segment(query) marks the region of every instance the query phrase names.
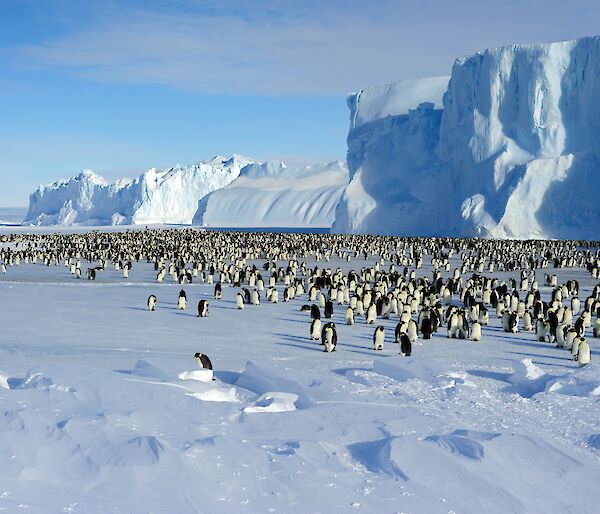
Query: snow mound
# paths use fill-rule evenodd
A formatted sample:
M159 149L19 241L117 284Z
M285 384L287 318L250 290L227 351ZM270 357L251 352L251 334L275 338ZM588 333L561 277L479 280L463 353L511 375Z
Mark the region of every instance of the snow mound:
M312 401L308 396L301 385L296 382L283 378L272 376L265 372L249 361L240 375L235 382L236 387L243 388L262 396L276 394L280 400L283 398L280 393L290 393L296 397L293 402L297 408L302 409L307 408L313 405ZM288 401L291 397L287 396L285 401ZM277 390L277 394L272 392Z
M244 408L243 411L247 413L272 412L287 412L296 410L295 402L298 400L298 395L293 393L273 392L269 392L262 395L254 402L250 405Z
M188 166L178 166L160 170L150 169L134 180L123 179L110 184L102 177L87 170L74 177L43 186L30 195L29 208L24 223L39 225L111 225L134 224L190 224L197 209L198 201L210 192L223 187L238 177L241 168L255 161L235 154L230 158L218 156L212 159Z
M208 227L251 227L329 228L334 221L335 211L340 197L349 180L347 166L339 161L300 168L288 168L281 162L272 161L261 164L251 164L242 169L239 177L228 185L204 197L199 204L192 223Z
M213 370L207 369L197 369L199 370L181 372L177 377L181 380L192 380L204 382L211 382L213 379Z
M521 238L594 238L600 226L600 181L598 175L600 160L600 84L595 79L600 72L600 36L538 45L515 45L488 50L455 61L447 88L443 94L444 79L425 79L366 89L349 97L348 102L351 111L347 159L351 181L338 206L333 231L409 235L474 235Z

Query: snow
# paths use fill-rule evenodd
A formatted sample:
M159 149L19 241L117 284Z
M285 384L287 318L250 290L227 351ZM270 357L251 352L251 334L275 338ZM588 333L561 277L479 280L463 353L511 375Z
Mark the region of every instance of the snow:
M600 226L598 165L600 161L600 111L600 87L595 79L600 71L600 36L576 40L534 45L515 45L488 50L455 61L447 88L440 103L441 79L409 81L364 90L351 96L348 101L351 110L347 160L352 180L336 212L335 231L416 235L475 235L522 238L594 238Z
M189 166L177 166L162 170L150 169L134 180L122 179L110 184L102 177L87 170L67 180L61 180L45 186L41 186L30 196L29 209L24 222L35 225L115 225L138 224L190 224L196 211L199 200L207 194L228 184L238 176L242 168L255 161L235 154L230 158L217 156L210 160Z
M272 161L261 164L251 164L242 169L239 177L228 185L204 197L200 202L192 224L206 227L229 228L265 227L328 228L333 224L337 204L341 195L349 180L347 167L340 161L298 168L289 168L280 162Z
M184 285L191 305L184 312L174 308L181 285L168 281L156 283L153 265L135 261L128 280L109 267L92 282L74 279L66 267L40 264L12 266L0 278L0 311L3 317L0 339L0 455L0 508L10 511L43 512L299 512L529 512L596 512L595 486L600 468L600 395L599 340L586 333L592 349L592 364L580 369L567 352L537 341L533 333L503 333L499 320L493 315L480 343L446 339L443 329L429 341L417 341L410 358L401 357L392 337L397 319L377 320L387 331L384 351L372 351L373 326L359 319L354 326L344 325L344 307L333 307L338 333L338 351L328 354L308 339L310 315L299 310L308 298L236 309L234 287L224 284L222 301L213 300L213 286L196 282ZM347 269L374 265L378 258L373 255L367 260L332 258L328 263L307 259L307 265ZM560 281L579 279L583 299L597 282L578 268L555 269ZM194 353L203 352L213 361L215 382L195 365ZM211 299L209 318L198 318L193 307L201 299ZM156 312L146 310L146 298L155 293L159 301ZM432 269L426 258L416 277L431 276ZM540 286L543 298L548 300L551 288ZM515 273L495 273L503 279L519 276Z

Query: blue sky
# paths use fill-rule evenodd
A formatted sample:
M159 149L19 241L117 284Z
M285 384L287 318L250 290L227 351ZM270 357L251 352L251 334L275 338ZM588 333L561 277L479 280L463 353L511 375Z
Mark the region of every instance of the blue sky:
M493 46L565 39L600 33L600 3L580 0L480 1L469 0L373 1L189 1L185 0L139 1L0 0L0 206L26 206L29 194L38 184L73 175L87 167L111 179L135 175L147 168L192 163L220 154L241 153L257 159L277 158L295 165L345 157L348 116L345 95L362 87L407 78L449 74L454 58Z

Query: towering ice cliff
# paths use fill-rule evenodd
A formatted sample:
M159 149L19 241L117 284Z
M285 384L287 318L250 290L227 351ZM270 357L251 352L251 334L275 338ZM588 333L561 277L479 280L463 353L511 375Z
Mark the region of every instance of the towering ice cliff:
M262 164L252 164L242 170L239 177L228 185L204 197L200 202L193 223L207 227L243 227L329 228L333 222L338 201L349 180L347 166L339 161L300 168L288 168L282 163L273 161Z
M455 61L450 79L425 79L364 90L350 97L351 123L348 138L348 165L352 179L336 211L335 231L368 232L419 235L488 235L496 237L544 237L597 238L600 226L600 37L536 45L517 45L490 50Z
M179 224L189 224L192 220L200 199L209 193L226 185L238 177L241 169L255 161L235 154L232 158L219 157L186 167L178 166L158 171L152 168L134 180L122 180L109 184L101 177L89 171L85 171L75 177L39 187L30 197L29 208L25 223L41 225L75 225L156 224L160 223Z

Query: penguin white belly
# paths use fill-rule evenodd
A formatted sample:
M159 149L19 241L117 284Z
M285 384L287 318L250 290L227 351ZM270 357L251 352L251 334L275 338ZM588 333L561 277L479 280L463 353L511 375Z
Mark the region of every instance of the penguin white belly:
M472 326L471 333L471 339L474 341L480 341L481 337L481 326L478 322L474 322Z
M354 323L354 312L352 308L350 307L347 308L345 316L345 321L347 325L353 325Z
M314 340L319 340L321 337L321 321L318 319L316 319L312 321L311 326L311 339Z
M584 340L579 344L578 355L578 361L580 366L583 366L589 363L591 359L591 354L589 344Z
M238 293L236 296L236 304L237 308L241 310L244 309L244 303L242 295Z
M384 331L380 330L376 330L375 334L374 343L374 349L377 350L383 350L384 346L384 338L385 336Z

